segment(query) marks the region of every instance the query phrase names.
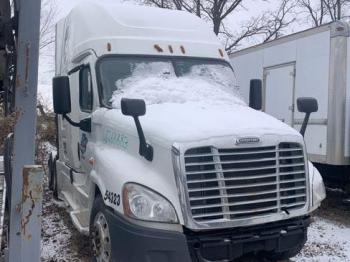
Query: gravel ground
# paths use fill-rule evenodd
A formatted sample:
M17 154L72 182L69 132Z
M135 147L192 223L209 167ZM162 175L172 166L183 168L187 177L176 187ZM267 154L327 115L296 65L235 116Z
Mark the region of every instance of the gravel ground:
M325 200L322 206L313 216L313 222L309 229L308 240L304 248L300 254L289 261L292 262L309 262L350 261L350 208L343 205L340 194L329 191L327 200ZM70 220L69 214L65 210L65 208L52 201L50 192L46 191L44 196L43 215L42 244L42 261L49 262L73 261L86 262L90 261L91 251L88 237L82 235L75 229ZM250 258L249 262L262 260L258 258Z
M70 262L91 262L91 258L89 242L89 238L81 234L75 229L70 219L70 217L64 206L61 204L53 201L51 192L46 189L44 197L42 227L42 250L41 261L50 262L61 262L65 261Z

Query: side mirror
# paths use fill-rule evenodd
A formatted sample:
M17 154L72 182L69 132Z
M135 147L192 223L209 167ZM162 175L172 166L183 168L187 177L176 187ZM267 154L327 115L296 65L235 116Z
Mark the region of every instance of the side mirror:
M70 87L69 76L59 76L53 78L53 104L55 113L63 116L63 118L67 120L73 127L79 127L83 131L87 132L91 132L91 118L85 119L79 122L75 122L68 117L67 114L71 113L71 106Z
M143 116L146 112L146 108L145 101L140 99L132 99L122 98L121 103L121 108L122 112L124 115L133 117L134 119L138 134L139 138L139 154L149 161L153 161L153 147L147 143L145 137L141 124L139 120L139 116Z
M57 114L63 115L68 114L71 112L71 106L70 89L70 85L68 76L59 76L53 78L53 100L54 112Z
M310 114L318 111L318 103L316 99L311 97L301 97L297 99L297 107L299 112L306 113L306 114L310 113Z
M250 87L249 102L249 106L254 109L257 110L262 110L262 99L263 95L262 88L262 81L259 79L252 79L250 82Z
M123 114L128 116L137 117L145 115L146 111L146 108L145 101L141 99L133 99L123 98L121 101L121 106L122 112Z
M297 105L298 111L306 114L301 128L300 132L304 137L306 130L309 120L311 113L317 112L318 110L318 103L316 99L311 97L302 97L297 99Z

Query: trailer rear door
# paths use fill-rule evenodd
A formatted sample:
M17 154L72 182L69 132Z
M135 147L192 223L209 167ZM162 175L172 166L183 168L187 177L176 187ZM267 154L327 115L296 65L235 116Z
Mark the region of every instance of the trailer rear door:
M285 123L289 125L293 126L294 112L294 98L295 76L295 64L291 62L290 64L286 64L270 67L264 69L264 92L265 90L264 108L265 112L275 117Z

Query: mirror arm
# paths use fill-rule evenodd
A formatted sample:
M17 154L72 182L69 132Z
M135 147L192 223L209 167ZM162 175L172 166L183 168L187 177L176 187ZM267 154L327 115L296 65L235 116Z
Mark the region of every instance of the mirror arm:
M64 120L65 118L69 123L70 124L75 127L80 127L80 123L75 122L69 118L65 113L63 116Z
M306 130L308 124L311 113L306 113L302 126L300 132L304 138Z
M78 123L72 120L65 114L64 113L63 118L66 119L69 123L69 124L75 127L77 127L81 129L83 131L87 132L91 132L91 118L88 118L84 119Z
M149 161L152 161L153 159L153 147L147 143L145 138L143 130L138 117L136 116L134 116L135 126L136 124L137 131L139 138L140 145L139 148L139 154Z

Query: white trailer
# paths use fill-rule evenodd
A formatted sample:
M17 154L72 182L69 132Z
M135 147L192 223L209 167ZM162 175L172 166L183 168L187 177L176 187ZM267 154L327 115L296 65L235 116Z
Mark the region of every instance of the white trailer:
M152 8L84 3L76 8L57 25L56 44L56 76L53 81L54 109L58 116L58 154L50 158L50 184L56 196L67 204L73 223L81 233L90 234L96 261L157 262L230 261L246 253L261 253L275 259L294 256L305 243L310 213L318 207L325 196L323 182L316 168L308 161L303 138L297 131L268 115L250 108L234 94L234 74L220 42L205 22L193 15L183 12Z
M245 99L249 98L249 80L254 79L263 79L263 111L277 118L298 130L300 130L304 115L296 110L296 102L299 97L313 97L318 100L319 110L311 116L308 129L305 138L309 156L312 162L337 166L350 166L350 41L349 34L350 28L348 23L339 21L294 34L263 44L251 47L234 53L230 56L230 60L238 79L238 85Z

